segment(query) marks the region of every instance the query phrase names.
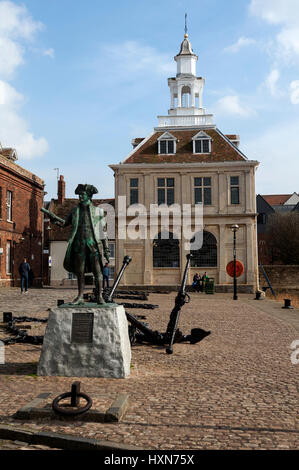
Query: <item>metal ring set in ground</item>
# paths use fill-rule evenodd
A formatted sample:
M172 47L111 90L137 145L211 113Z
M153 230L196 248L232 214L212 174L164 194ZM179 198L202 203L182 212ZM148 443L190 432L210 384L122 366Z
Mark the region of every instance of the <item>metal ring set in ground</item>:
M221 294L209 295L191 292L191 302L183 307L180 318L179 327L185 334L195 327L212 331L210 335L198 344L174 344L174 354L167 355L163 346L137 345L132 348L131 376L125 380L80 378L81 390L91 396L94 409L106 410L119 393L130 394L128 410L120 423L96 423L48 421L31 421L23 425L35 430L70 434L136 446L147 449L297 449L299 444L298 411L298 365L291 363L292 342L299 339L299 311L281 309L282 304L268 300L256 301L253 294L239 294L239 301L232 301L232 294ZM12 416L15 412L43 392L51 392L49 403L59 394L70 389L71 384L79 378L47 377L36 377L36 368L41 349L41 345L16 344L5 346L6 364L0 366L0 390L1 424L16 423ZM0 311L12 311L14 315L40 316L46 319L49 307L56 307L57 297L69 301L74 297L75 289L31 289L25 299L16 288L0 289ZM147 322L151 328L164 332L176 294L151 294L148 301L160 307L146 312Z

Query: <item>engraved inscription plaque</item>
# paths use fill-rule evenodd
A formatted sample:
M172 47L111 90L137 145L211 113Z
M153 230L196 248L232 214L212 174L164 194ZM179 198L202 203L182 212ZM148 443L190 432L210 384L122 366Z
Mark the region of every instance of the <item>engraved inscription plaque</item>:
M93 313L73 312L72 317L72 330L71 343L92 343L93 339L93 320L94 318Z

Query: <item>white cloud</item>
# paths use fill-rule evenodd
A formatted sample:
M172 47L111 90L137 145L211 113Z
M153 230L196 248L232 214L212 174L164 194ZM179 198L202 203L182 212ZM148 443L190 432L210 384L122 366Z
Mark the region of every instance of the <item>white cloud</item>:
M0 76L8 78L12 76L16 68L24 62L24 55L25 49L23 46L22 41L32 41L36 32L42 28L42 24L33 20L30 15L25 6L20 6L10 1L0 1Z
M298 60L299 56L299 0L251 0L249 8L250 13L262 19L270 24L281 25L281 29L276 36L276 45L275 54L280 57L288 61Z
M125 43L104 45L103 49L106 55L110 56L110 63L117 64L117 68L125 75L129 74L131 76L137 74L143 74L148 72L152 74L166 74L173 73L175 70L174 62L169 60L169 55L162 54L155 49L149 46L145 46L135 41L126 41Z
M279 79L280 75L280 73L278 69L273 69L268 75L265 80L265 84L266 86L269 90L272 96L274 96L278 94L277 89L277 83Z
M87 57L84 63L77 64L78 67L85 70L89 86L98 89L105 89L105 93L102 96L102 103L105 103L105 112L114 113L126 106L149 99L156 87L164 86L161 80L171 76L175 76L176 70L176 64L171 55L162 53L157 49L143 44L137 41L125 41L121 43L102 43L96 56L92 58ZM118 100L111 100L109 97L111 93L118 93Z
M24 5L17 5L11 1L7 0L0 1L0 32L6 36L10 36L16 38L21 38L31 40L35 32L42 29L43 27L42 23L33 20L27 9Z
M295 80L290 83L290 99L292 104L299 104L299 80Z
M48 143L44 137L39 138L35 138L33 134L28 128L28 124L20 115L20 106L25 102L25 98L6 81L13 76L19 66L24 63L25 47L27 42L33 41L36 32L42 29L43 25L39 22L33 20L25 5L18 5L10 1L0 1L0 141L3 146L13 147L17 149L19 156L25 158L32 158L44 154L48 149Z
M251 38L244 37L240 37L235 43L230 46L227 47L223 50L226 52L236 53L242 48L251 45L256 44L256 40L255 40Z
M48 144L45 138L35 138L33 134L28 129L28 125L24 119L19 114L19 109L25 98L19 93L8 83L0 80L0 118L1 142L3 146L16 148L20 157L27 159L39 156L48 151Z
M272 24L288 23L292 24L297 23L298 25L299 21L298 17L299 7L298 0L251 0L249 8L250 12L254 15L259 16L266 21Z
M298 190L298 166L299 144L298 136L299 120L294 120L283 124L282 123L269 129L260 135L257 134L246 143L243 142L242 149L248 158L260 161L260 165L256 175L257 193L264 194L274 194L291 193Z
M277 35L277 39L279 46L279 54L283 56L287 59L292 59L293 56L299 56L299 27L297 28L285 28Z
M10 85L2 80L0 80L0 105L13 108L18 105L24 100L23 96L19 93Z
M43 55L48 56L53 59L54 59L55 56L55 52L53 48L49 48L49 49L43 51Z
M16 68L24 62L23 55L23 49L20 45L15 43L15 42L8 38L0 35L0 76L8 78L12 76Z
M238 95L227 95L220 99L216 104L214 109L216 114L223 115L227 114L228 115L234 115L246 118L251 116L255 114L255 111L246 104L241 104Z

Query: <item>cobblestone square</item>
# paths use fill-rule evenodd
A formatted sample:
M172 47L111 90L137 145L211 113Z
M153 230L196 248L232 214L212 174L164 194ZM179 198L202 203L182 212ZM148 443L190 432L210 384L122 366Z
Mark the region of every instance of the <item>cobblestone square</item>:
M239 295L239 301L232 301L232 294L207 295L198 293L191 293L191 303L183 306L178 327L186 334L194 327L210 330L212 334L197 344L174 344L174 355L166 355L165 348L145 344L133 346L132 353L131 376L126 379L39 377L35 374L42 346L27 344L5 345L5 364L0 365L0 424L14 424L25 429L57 432L110 441L146 449L298 449L299 439L298 414L298 365L291 362L291 343L299 338L299 308L291 311L281 309L281 304L270 300L255 301L253 295ZM108 407L119 393L129 393L129 408L120 423L93 423L35 420L24 422L13 419L13 413L43 392L51 393L48 404L59 394L69 390L73 380L81 380L81 390L91 396L97 409ZM75 295L76 289L31 289L27 296L21 295L18 288L0 289L0 312L12 311L14 316L48 317L48 309L57 305L57 299L71 300ZM146 315L146 321L153 330L165 331L176 293L167 294L150 294L148 302L160 306L154 310L131 310L131 313ZM43 334L42 326L33 326L29 334ZM0 340L8 336L5 330L0 328Z

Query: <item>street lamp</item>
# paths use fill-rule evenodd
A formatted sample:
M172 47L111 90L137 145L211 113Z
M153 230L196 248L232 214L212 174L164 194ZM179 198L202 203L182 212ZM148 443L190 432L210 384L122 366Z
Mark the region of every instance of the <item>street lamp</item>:
M233 231L233 253L234 271L234 282L233 286L234 286L233 300L237 300L238 299L237 294L237 286L236 267L236 233L239 229L239 225L235 224L231 226L231 230Z

